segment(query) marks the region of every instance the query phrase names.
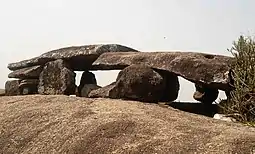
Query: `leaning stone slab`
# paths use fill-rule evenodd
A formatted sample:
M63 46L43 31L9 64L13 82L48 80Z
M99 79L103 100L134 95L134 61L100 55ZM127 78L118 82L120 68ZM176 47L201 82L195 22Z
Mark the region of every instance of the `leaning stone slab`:
M83 97L88 97L89 93L94 90L101 88L101 87L95 84L84 84L82 89L81 90L80 96Z
M11 70L15 70L28 67L39 65L43 65L47 63L48 62L53 61L57 59L62 59L69 60L70 66L73 70L77 71L88 70L88 69L91 65L98 57L100 55L106 52L137 52L137 50L124 46L116 44L105 44L107 45L101 44L97 44L99 45L94 45L76 46L68 47L55 50L45 53L37 57L31 59L9 64L8 67Z
M68 63L67 63L63 60L60 59L55 61L47 63L44 68L41 74L40 75L38 89L39 94L54 95L71 95L75 94L76 85L75 84L75 78L76 74L70 69Z
M89 98L110 98L110 94L111 90L115 87L116 82L115 82L111 83L111 84L101 88L94 90L91 91L88 95Z
M188 80L195 83L205 84L216 89L227 90L230 88L228 83L229 79L229 66L234 58L218 55L213 55L201 53L187 52L132 52L126 53L120 52L118 53L104 53L94 62L92 66L92 70L106 70L123 69L128 66L135 64L145 64L151 67L156 69L163 70L171 72Z
M9 80L11 81L7 81L5 84L5 95L8 96L14 96L22 94L20 92L19 86L20 82L20 80Z
M11 78L27 79L39 79L39 76L42 71L43 67L44 66L33 66L31 67L25 68L17 70L14 71L9 74L8 77Z

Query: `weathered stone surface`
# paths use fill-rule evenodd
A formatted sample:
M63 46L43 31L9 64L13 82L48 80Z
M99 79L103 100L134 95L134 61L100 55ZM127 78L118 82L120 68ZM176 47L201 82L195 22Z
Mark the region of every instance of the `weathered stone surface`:
M88 97L89 93L93 90L95 90L101 88L101 87L95 84L84 84L82 89L81 92L80 96L83 97Z
M5 96L5 89L0 89L0 96Z
M75 97L60 96L30 95L31 96L4 97L0 97L0 128L1 132L0 141L0 154L28 154L32 153L41 154L45 153L90 154L110 154L114 153L119 154L186 154L253 154L255 145L255 129L244 125L230 122L225 122L202 116L188 113L177 110L170 107L166 108L161 107L155 104L146 104L134 101L128 101L109 99L91 99Z
M54 95L62 95L60 94L69 95L75 94L76 85L75 84L75 78L76 74L71 70L69 68L68 64L63 60L60 59L55 61L47 63L44 68L41 74L40 74L38 90L39 94Z
M14 71L9 74L8 77L11 78L27 79L39 79L39 76L42 71L43 67L44 66L33 66L31 67L25 68L17 70Z
M19 88L22 95L35 94L39 93L38 92L38 89L39 79L24 79L26 80L22 80L19 85Z
M5 95L8 96L13 96L20 95L20 90L19 88L20 80L9 80L11 81L7 81L5 84Z
M15 70L32 66L39 65L43 65L50 61L52 61L58 59L62 59L69 60L70 66L73 70L77 71L88 70L93 62L97 59L100 54L107 52L134 52L138 51L131 48L116 44L110 44L102 45L104 44L99 44L97 45L75 46L54 50L43 54L38 57L33 58L31 59L9 64L8 67L11 70Z
M115 82L111 83L111 84L101 88L94 90L91 91L88 96L90 98L110 98L110 94L109 94L111 90L115 87L116 82Z
M78 86L78 90L79 96L81 96L81 92L85 84L93 84L97 85L97 82L95 76L92 72L86 71L84 71L80 80L80 85Z
M217 98L219 93L218 89L212 88L197 84L195 84L196 90L196 91L193 96L194 99L203 103L210 104L212 104Z
M105 53L100 56L93 64L92 69L95 70L105 70L122 69L133 64L145 64L153 68L168 71L174 73L179 76L181 76L186 79L192 82L204 84L217 89L225 90L229 89L228 80L228 72L230 68L228 66L233 59L229 57L217 55L213 55L200 53L184 52L130 52L128 53Z
M158 73L149 67L145 65L131 65L120 72L117 78L116 84L114 88L110 91L110 98L118 98L148 102L157 102L161 100L164 95L164 91L166 87L166 83L163 77Z

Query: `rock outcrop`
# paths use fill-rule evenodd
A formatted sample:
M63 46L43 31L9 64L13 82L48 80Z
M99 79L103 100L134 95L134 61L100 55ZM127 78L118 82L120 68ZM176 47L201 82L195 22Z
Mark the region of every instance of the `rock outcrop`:
M157 101L163 101L170 102L177 99L179 90L179 86L178 75L192 82L196 85L202 85L202 88L197 88L193 96L197 100L209 104L216 100L218 94L218 90L224 90L228 96L233 87L231 85L232 81L230 73L231 71L229 66L232 62L233 58L224 56L190 52L138 52L137 50L124 46L116 44L107 44L105 45L94 45L76 46L58 49L47 52L37 57L27 60L15 63L9 64L8 68L14 71L9 74L9 78L15 78L26 81L31 80L40 80L39 89L36 89L36 84L30 84L30 90L27 86L26 88L20 87L21 94L37 93L37 91L41 94L61 94L82 96L85 97L103 97L116 98L131 99L143 101L152 101L153 96L149 99L146 98L154 92L148 90L145 85L150 82L151 78L156 74L151 74L143 79L149 79L145 82L134 75L142 75L133 70L133 76L130 74L123 78L121 74L128 67L134 65L146 65L147 69L157 73L162 79L162 84L164 91L158 93L161 97L155 95ZM118 78L114 84L101 88L98 85L94 74L89 72L95 70L117 70L122 70ZM75 90L75 76L74 71L84 71L79 86ZM135 85L141 81L144 87ZM61 64L52 64L62 60ZM146 94L141 94L140 92L149 92ZM125 90L122 89L124 83ZM158 90L154 86L154 90Z
M75 97L61 96L51 96L29 95L31 96L4 97L0 97L0 153L74 153L78 154L87 153L99 154L106 153L150 153L213 153L218 154L235 153L239 154L244 153L250 154L254 153L255 141L255 129L253 128L230 122L225 122L202 116L187 113L171 108L164 108L154 104L146 104L138 102L106 99L91 99Z
M145 64L153 68L170 72L182 77L194 83L204 84L208 86L216 89L220 89L226 91L230 88L228 81L229 81L229 77L228 73L230 68L229 69L229 64L234 60L230 57L223 56L189 52L139 52L135 53L130 52L128 53L104 53L93 63L92 70L106 70L123 69L128 66L135 64Z
M76 74L71 70L69 64L63 60L60 59L55 61L47 63L44 68L41 74L40 74L38 90L39 94L54 95L61 95L59 94L66 95L71 95L75 94L76 85L75 84L75 78Z
M107 52L137 52L137 50L131 48L116 44L107 44L105 45L101 44L97 44L99 45L94 45L76 46L58 49L43 54L38 57L33 58L31 59L9 64L8 67L11 70L16 70L33 66L46 64L48 62L53 61L59 59L63 59L68 60L69 63L71 68L75 71L81 71L88 70L93 62L97 59L100 54Z
M9 80L11 81L7 81L5 84L5 95L7 96L11 96L20 95L21 93L19 88L20 80Z

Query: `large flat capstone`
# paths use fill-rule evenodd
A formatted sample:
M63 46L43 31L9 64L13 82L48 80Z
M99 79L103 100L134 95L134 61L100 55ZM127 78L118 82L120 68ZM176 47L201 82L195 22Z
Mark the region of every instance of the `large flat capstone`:
M63 59L68 60L68 62L73 70L78 71L87 70L96 59L102 54L108 52L137 52L137 50L124 46L116 44L110 44L102 45L104 44L99 44L97 45L73 46L50 51L39 56L31 59L9 64L8 67L11 70L16 70L33 66L46 64L48 62L53 61L57 59Z
M122 52L116 53L109 52L101 55L92 65L92 70L112 70L123 69L128 66L135 64L144 64L156 69L163 70L171 72L188 80L195 83L205 84L216 89L227 90L230 88L228 83L229 81L229 63L230 65L233 59L230 57L218 55L214 55L201 53L187 52L132 52L126 53Z

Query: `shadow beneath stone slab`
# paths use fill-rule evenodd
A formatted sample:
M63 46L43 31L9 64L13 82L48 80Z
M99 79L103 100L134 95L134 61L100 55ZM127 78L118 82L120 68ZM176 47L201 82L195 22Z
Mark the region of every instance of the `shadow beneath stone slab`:
M164 104L167 105L176 109L177 109L187 112L198 114L210 117L212 117L218 112L218 108L220 108L216 105L218 104L208 104L210 105L206 104L193 102L171 102Z

